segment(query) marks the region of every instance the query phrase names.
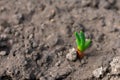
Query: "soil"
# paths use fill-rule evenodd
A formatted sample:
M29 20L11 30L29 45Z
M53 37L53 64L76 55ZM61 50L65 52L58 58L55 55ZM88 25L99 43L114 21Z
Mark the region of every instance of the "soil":
M0 80L115 80L115 76L118 77L116 80L120 80L120 75L108 75L110 72L110 70L106 71L106 73L102 77L98 78L94 77L92 73L94 70L102 66L105 67L109 67L109 64L115 56L120 56L120 0L0 0ZM91 38L92 42L91 46L84 52L85 56L83 59L78 59L73 62L67 60L66 55L71 48L76 48L75 38L74 33L75 31L79 32L80 30L84 31L87 38Z

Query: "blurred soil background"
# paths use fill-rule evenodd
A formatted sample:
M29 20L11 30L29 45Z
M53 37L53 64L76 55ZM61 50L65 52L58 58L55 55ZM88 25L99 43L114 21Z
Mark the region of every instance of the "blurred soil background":
M120 80L120 0L0 0L0 80ZM66 59L66 55L68 54L70 49L76 48L74 32L76 31L78 32L81 30L85 31L85 37L92 39L92 43L90 47L84 52L86 56L82 59L78 59L73 62Z

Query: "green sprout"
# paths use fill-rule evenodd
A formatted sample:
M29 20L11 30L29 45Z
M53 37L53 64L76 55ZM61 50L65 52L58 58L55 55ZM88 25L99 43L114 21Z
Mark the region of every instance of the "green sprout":
M80 31L80 33L76 32L75 33L76 40L77 48L79 51L83 52L90 46L91 42L91 40L90 39L86 39L85 37L85 33L84 35L83 31Z

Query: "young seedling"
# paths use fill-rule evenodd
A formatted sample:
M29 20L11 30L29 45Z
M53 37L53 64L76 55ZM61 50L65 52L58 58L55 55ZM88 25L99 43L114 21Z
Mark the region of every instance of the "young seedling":
M85 36L85 35L81 30L80 33L76 32L75 33L76 40L77 48L77 53L78 57L83 58L84 57L84 53L83 52L90 46L91 42L91 40L90 39L86 39Z

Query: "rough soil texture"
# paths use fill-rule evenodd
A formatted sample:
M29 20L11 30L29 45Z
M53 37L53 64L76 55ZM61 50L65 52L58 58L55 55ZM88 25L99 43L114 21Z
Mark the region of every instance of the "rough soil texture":
M120 56L120 0L0 0L0 80L120 80L120 74L112 74L110 64L114 57ZM74 32L78 31L83 30L85 33L86 37L92 39L92 43L90 48L85 51L86 56L82 59L78 59L73 62L67 60L66 55L71 48L76 48ZM99 68L103 69L99 67L106 67L104 74L97 78L93 75L93 71Z

